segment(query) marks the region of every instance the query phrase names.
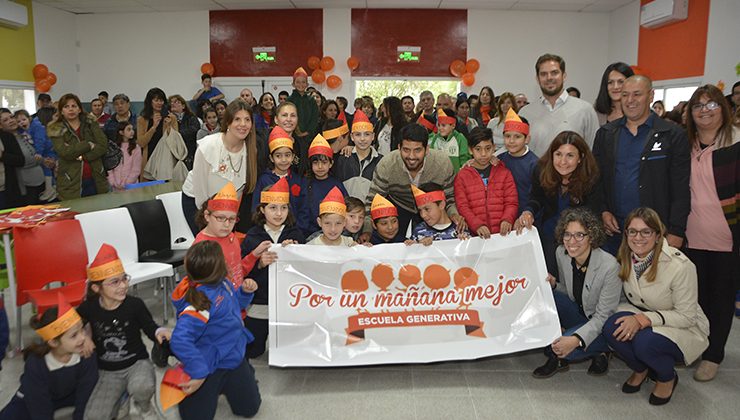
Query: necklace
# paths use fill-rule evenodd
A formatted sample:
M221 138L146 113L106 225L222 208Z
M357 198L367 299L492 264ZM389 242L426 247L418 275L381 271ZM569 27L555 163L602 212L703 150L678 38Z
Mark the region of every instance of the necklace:
M243 160L239 159L239 164L238 168L234 166L233 161L232 163L231 153L227 152L228 154L228 160L232 170L235 173L239 173L243 165Z

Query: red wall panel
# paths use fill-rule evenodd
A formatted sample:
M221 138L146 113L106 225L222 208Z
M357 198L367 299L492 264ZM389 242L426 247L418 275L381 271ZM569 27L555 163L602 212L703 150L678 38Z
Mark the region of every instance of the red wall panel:
M415 76L450 77L449 66L454 59L466 60L467 56L467 10L430 9L352 9L352 55L359 59L360 67L353 72L353 76ZM421 62L397 62L397 46L421 46ZM333 57L342 63L347 57Z
M211 11L209 15L210 25L210 62L215 66L215 76L225 77L248 76L291 76L296 68L303 66L308 71L306 64L307 58L312 55L321 57L323 53L323 13L321 9L301 9L299 10L245 10ZM254 62L252 48L261 46L276 46L276 61L271 63Z

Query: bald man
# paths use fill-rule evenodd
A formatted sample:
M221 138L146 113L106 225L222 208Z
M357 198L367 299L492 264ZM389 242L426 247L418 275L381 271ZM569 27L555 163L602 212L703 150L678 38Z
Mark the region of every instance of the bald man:
M679 249L683 243L688 215L690 211L690 152L686 132L679 126L657 116L650 108L653 98L652 81L644 76L636 75L626 79L623 85L621 102L624 116L601 127L596 134L593 152L599 166L601 176L596 188L596 198L606 230L610 237L603 248L615 255L619 246L626 216L637 207L650 207L656 211L667 228L666 239L670 245Z
M240 94L240 98L252 106L256 105L255 99L251 90L247 88L245 88L241 90Z

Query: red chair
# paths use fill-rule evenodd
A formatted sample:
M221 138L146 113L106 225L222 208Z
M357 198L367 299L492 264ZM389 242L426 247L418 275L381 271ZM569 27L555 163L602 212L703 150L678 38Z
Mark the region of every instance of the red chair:
M47 223L30 229L20 228L13 228L17 282L16 301L18 343L21 344L21 306L29 302L35 305L39 313L57 305L58 299L57 294L61 292L71 305L76 306L85 298L88 257L83 235L79 222L73 219ZM62 287L50 288L46 287L53 282L65 283Z

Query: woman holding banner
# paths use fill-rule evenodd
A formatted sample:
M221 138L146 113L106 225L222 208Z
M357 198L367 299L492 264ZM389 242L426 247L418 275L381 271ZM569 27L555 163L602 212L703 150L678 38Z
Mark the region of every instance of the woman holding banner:
M559 245L556 251L559 279L556 283L554 278L549 277L551 284L555 289L553 293L561 327L565 329L562 335L546 348L545 352L549 359L544 364L533 371L534 378L548 378L558 372L568 370L570 362L588 359L592 360L587 374L598 376L606 374L608 370L608 359L609 347L601 332L606 319L614 313L619 303L622 286L617 274L619 266L613 256L599 248L606 238L601 221L586 208L575 208L564 211L555 229L555 236Z
M621 266L619 276L623 283L624 293L628 303L620 304L617 312L606 321L603 330L604 338L634 372L621 387L623 393L635 393L639 391L643 382L649 377L656 382L649 399L650 405L662 405L668 403L678 382L678 377L674 367L675 363L684 362L688 365L695 361L708 346L709 323L698 302L697 275L695 266L682 252L670 246L664 237L666 230L657 213L649 208L642 207L632 211L626 218L623 239L617 255Z

